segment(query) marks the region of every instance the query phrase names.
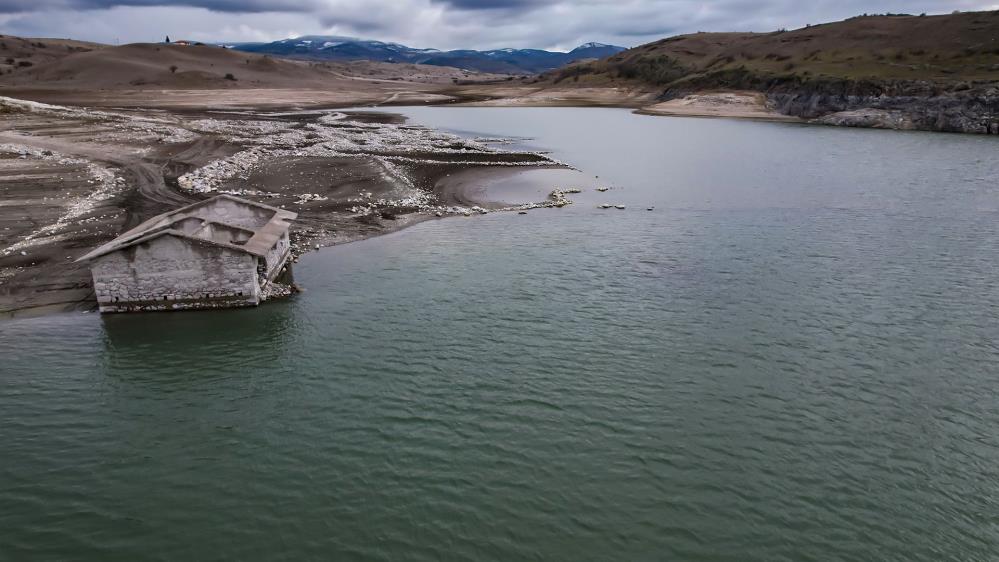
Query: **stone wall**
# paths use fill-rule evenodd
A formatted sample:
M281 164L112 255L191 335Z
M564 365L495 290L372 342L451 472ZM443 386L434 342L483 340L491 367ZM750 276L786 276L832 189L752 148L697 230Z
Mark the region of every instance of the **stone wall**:
M290 241L289 234L286 230L282 236L268 252L265 257L267 269L267 280L269 281L275 278L286 261L290 248Z
M169 235L164 235L147 242L116 251L96 259L92 264L94 284L101 312L117 312L137 310L160 310L249 306L260 304L260 289L257 279L257 258L245 253Z

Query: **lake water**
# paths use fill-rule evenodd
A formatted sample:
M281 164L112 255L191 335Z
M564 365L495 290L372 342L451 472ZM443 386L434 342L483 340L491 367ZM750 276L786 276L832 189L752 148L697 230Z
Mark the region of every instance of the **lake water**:
M588 189L567 208L431 221L392 235L313 253L296 266L296 279L309 290L291 301L238 311L100 317L91 313L0 322L0 560L788 560L991 560L999 554L999 143L985 137L840 129L750 122L646 117L605 109L416 108L403 110L417 122L475 135L521 137L614 189L602 194ZM628 205L626 210L596 208L602 202Z

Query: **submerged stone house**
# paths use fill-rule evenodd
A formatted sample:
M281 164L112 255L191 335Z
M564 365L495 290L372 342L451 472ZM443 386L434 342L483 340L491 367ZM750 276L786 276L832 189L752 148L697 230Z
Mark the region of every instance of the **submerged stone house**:
M90 262L100 312L115 312L255 306L261 302L263 292L281 271L290 253L289 222L297 217L296 213L227 195L221 195L155 217L78 259Z

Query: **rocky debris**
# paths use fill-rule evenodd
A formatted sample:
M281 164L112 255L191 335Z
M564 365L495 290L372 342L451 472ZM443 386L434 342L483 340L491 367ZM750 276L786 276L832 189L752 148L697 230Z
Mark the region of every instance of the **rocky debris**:
M580 193L580 190L570 190L554 189L549 195L549 199L554 207L563 207L572 203L572 201L565 197L566 194L571 193Z
M459 166L466 164L481 166L565 166L543 153L499 150L488 146L477 140L470 140L418 126L360 122L347 119L347 114L336 112L321 116L316 122L308 123L241 119L229 120L201 119L190 124L192 129L202 133L222 136L228 141L246 146L245 150L202 167L180 177L177 181L181 188L201 193L217 192L228 186L227 192L237 196L256 195L271 197L282 194L260 193L230 188L234 180L247 179L258 166L281 158L363 158L381 168L380 173L387 184L394 186L388 193L376 198L367 190L346 199L352 205L346 209L354 218L363 222L382 220L398 220L396 208L438 217L486 214L492 211L479 206L466 207L441 205L434 192L416 186L404 166L412 164ZM519 211L547 207L562 207L571 203L565 194L580 193L580 188L555 189L545 201L502 208L495 211ZM324 196L314 193L298 194L295 206L328 199ZM304 238L296 241L295 248L310 249ZM330 237L320 236L315 239L325 245L331 242Z
M260 297L262 301L288 297L297 292L296 288L292 285L289 285L276 282L267 283L262 289Z
M31 113L83 120L91 123L96 122L114 129L103 134L103 140L110 141L140 138L163 143L180 143L194 140L197 135L182 127L175 121L131 113L103 111L54 105L0 96L0 113Z
M325 201L329 199L327 197L312 193L306 193L304 194L300 194L295 202L295 203L299 205L303 205L311 201Z
M817 123L838 126L907 130L915 129L915 125L910 117L901 111L866 108L858 110L846 111L833 113L814 120Z
M361 157L374 160L382 167L385 178L399 187L393 197L380 199L356 198L352 213L365 216L374 213L377 207L407 207L425 211L441 212L432 193L416 187L406 173L400 169L400 164L434 164L490 166L511 166L564 165L540 152L498 150L476 141L418 126L349 121L346 114L337 112L323 115L315 123L306 123L246 119L228 120L202 119L189 124L194 131L222 136L231 142L249 147L227 158L215 161L178 178L178 184L184 189L200 193L215 192L231 180L248 178L253 169L266 160L294 157ZM306 197L295 202L300 205L318 199ZM233 195L254 195L236 190ZM469 155L469 160L462 159L460 155Z
M109 168L84 159L70 157L48 150L37 149L33 147L11 144L0 144L0 153L17 154L19 158L51 161L64 165L85 165L91 178L88 183L94 185L93 190L83 196L69 202L64 213L54 222L37 229L14 244L0 250L0 255L7 256L17 251L46 242L54 241L53 237L73 222L82 223L95 221L100 218L93 217L75 221L91 212L103 201L113 198L125 189L125 181Z

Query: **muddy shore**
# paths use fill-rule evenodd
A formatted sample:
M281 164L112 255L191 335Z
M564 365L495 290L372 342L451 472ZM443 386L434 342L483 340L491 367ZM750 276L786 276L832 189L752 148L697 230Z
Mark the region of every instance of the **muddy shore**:
M295 258L311 249L363 239L433 218L471 215L503 207L477 198L476 191L444 180L459 172L464 179L535 168L564 166L543 153L500 150L493 145L405 123L401 116L379 112L324 110L284 111L155 110L137 109L99 110L50 105L0 98L0 302L0 317L94 308L89 268L74 259L140 222L178 206L224 192L293 210L300 215L292 231ZM564 197L547 198L504 207L509 209L565 204Z
M794 121L768 107L763 97L750 93L710 93L657 104L649 92L616 88L570 88L555 90L520 84L481 84L463 87L423 86L417 90L324 92L273 89L226 91L141 91L3 90L0 94L16 93L36 102L0 96L0 295L0 317L57 311L94 309L89 269L75 258L154 215L217 193L228 193L296 211L300 215L293 231L296 256L310 249L367 238L433 218L564 204L564 196L549 197L549 186L523 192L523 201L497 201L482 186L518 170L565 166L542 153L502 150L492 143L470 140L408 124L400 115L338 107L444 104L487 106L622 106L647 114Z

